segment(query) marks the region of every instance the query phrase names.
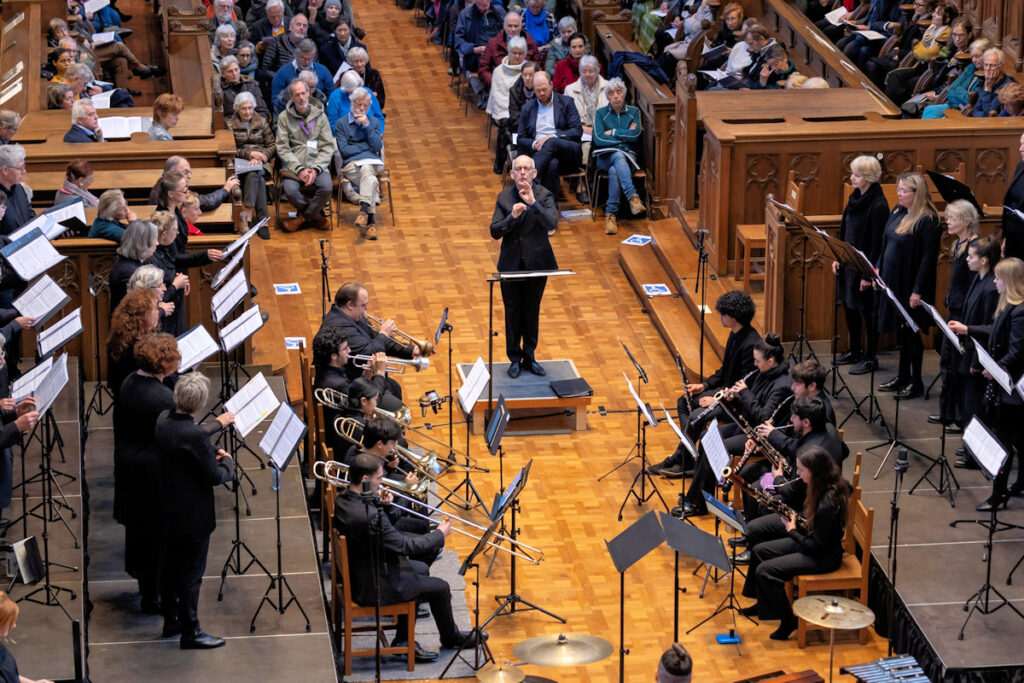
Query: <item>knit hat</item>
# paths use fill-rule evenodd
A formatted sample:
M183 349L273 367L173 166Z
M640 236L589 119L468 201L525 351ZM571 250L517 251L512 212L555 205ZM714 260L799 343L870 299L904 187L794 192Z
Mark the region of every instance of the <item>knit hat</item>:
M325 9L328 7L333 6L337 7L341 11L342 7L340 0L327 0L325 4Z

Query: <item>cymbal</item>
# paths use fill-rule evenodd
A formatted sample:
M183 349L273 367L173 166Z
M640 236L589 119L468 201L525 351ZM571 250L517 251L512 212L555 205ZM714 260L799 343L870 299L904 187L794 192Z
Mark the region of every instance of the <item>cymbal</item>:
M812 624L834 629L855 630L871 625L875 619L875 615L870 609L858 602L849 599L824 595L815 595L801 598L793 603L793 610L795 615Z
M610 642L600 637L583 634L558 634L557 636L551 635L540 636L523 641L514 647L513 653L516 658L524 662L539 666L572 666L588 664L602 660L612 654L614 648Z
M520 669L513 666L507 662L499 666L492 663L488 664L479 670L476 677L478 681L485 683L518 683L522 681L526 678L526 674Z

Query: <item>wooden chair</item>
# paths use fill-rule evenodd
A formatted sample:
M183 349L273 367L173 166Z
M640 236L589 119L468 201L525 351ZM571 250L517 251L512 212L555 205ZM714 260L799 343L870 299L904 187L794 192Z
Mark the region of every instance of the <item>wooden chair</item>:
M825 574L801 575L794 578L792 582L796 590L796 599L805 597L813 592L834 591L857 591L856 600L867 606L868 594L868 572L870 560L874 508L866 508L860 499L859 488L855 490L856 500L852 496L844 541L844 556L840 568L833 572ZM807 623L803 620L798 620L797 641L800 648L806 647ZM867 635L866 629L861 629L860 644L866 643ZM860 550L861 555L858 559L856 552L845 551L847 545Z
M348 559L347 539L332 528L331 537L335 560L332 564L332 609L334 613L335 635L337 640L339 628L343 629L343 644L344 672L346 676L351 674L353 656L375 656L375 648L354 650L352 646L352 632L372 632L382 641L380 651L382 655L407 655L407 671L415 671L415 630L416 604L415 600L380 607L380 615L393 618L390 624L373 623L354 625L353 620L357 618L374 617L375 608L356 605L352 598ZM406 614L409 622L408 644L398 647L388 645L383 630L397 627L397 618Z
M737 224L736 229L734 247L736 262L734 278L738 281L742 280L744 284L744 291L751 291L750 283L754 280L763 282L765 278L765 261L767 253L767 243L766 228L764 224ZM790 170L788 175L787 190L784 202L798 212L803 212L804 184L795 182L795 171ZM760 251L762 255L756 259L760 266L760 272L754 273L752 267L754 263L751 252L755 250Z

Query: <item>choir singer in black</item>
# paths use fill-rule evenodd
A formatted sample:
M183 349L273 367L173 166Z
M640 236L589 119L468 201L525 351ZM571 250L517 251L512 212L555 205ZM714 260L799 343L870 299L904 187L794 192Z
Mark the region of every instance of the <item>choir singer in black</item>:
M490 225L491 238L502 240L496 269L501 273L521 271L555 270L558 266L548 237L557 227L558 212L554 194L535 181L537 174L533 159L525 154L514 159L511 173L513 184L499 193ZM506 350L510 363L507 375L516 379L523 368L541 377L547 373L536 360L535 353L538 342L540 306L546 284L546 276L516 280L504 280L500 283L505 312Z

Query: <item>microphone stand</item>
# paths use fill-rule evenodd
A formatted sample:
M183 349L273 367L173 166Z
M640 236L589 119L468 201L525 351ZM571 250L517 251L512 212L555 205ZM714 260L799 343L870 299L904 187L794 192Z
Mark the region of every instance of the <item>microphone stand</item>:
M448 501L464 486L466 490L464 509L468 511L478 506L482 507L486 513L487 508L471 479L469 473L470 462L469 457L469 447L472 417L472 410L467 415L467 429L466 466L463 480L456 485L444 499ZM455 463L453 406L455 395L453 391L453 377L454 371L452 338L453 326L446 321L440 329L447 334L448 344L448 394L446 398L448 405L449 446L448 461ZM476 504L472 502L475 498Z
M330 244L329 240L322 238L318 239L320 251L321 261L320 269L321 271L321 300L322 316L326 316L327 311L329 307L330 291L328 272L330 268L328 260L329 258L328 254L325 250L325 243Z
M698 259L695 290L700 296L699 333L699 376L704 379L704 358L706 305L706 281L709 256L705 247L705 238L708 233L708 229L697 229L697 238Z
M901 448L898 452L893 468L895 474L893 496L890 505L890 522L887 555L889 566L890 589L887 606L888 622L888 656L892 657L894 649L894 630L898 537L900 508L899 499L902 487L904 474L909 468L907 448Z
M98 324L93 331L94 352L93 357L96 381L96 385L88 404L83 421L83 429L87 436L90 416L94 413L99 416L105 415L113 408L114 398L112 392L105 382L101 381L100 346ZM93 312L93 319L99 321L98 297L101 290L106 288L107 283L94 274L91 274L89 280L89 292L92 296ZM104 408L104 395L110 401Z

